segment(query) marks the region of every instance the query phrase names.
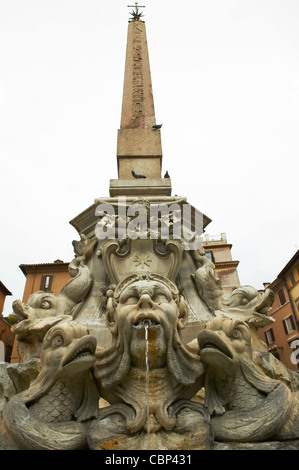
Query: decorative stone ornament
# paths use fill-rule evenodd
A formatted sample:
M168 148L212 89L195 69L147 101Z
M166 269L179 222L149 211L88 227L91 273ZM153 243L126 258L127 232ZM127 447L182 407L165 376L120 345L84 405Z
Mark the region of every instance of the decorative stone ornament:
M178 273L183 255L184 249L184 243L180 240L167 240L163 242L158 240L133 240L129 239L124 242L119 240L105 240L101 245L99 256L102 256L105 268L112 283L117 283L126 277L128 273L132 272L140 274L149 273L160 273L169 279L174 281Z

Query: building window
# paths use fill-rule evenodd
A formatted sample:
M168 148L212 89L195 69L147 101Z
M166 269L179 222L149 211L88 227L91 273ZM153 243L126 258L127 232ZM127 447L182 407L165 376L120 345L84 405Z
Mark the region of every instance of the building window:
M275 340L273 330L272 328L268 330L265 333L266 341L268 345L273 344Z
M0 340L0 360L1 362L5 362L5 347L4 342Z
M271 349L270 351L274 357L278 359L279 361L280 359L279 351L275 346L272 351Z
M215 259L214 254L212 250L208 250L210 251L205 251L205 255L204 256L211 260L214 264L215 263Z
M290 272L289 277L291 284L291 286L294 286L296 284L296 280L293 272Z
M283 289L279 289L277 293L279 298L280 304L283 305L286 303L286 299L285 294Z
M292 316L290 316L284 319L283 320L284 327L286 334L290 334L289 333L295 330L295 326L294 321Z
M46 276L42 276L41 282L40 289L47 292L51 292L53 277L54 276L48 275L44 275Z

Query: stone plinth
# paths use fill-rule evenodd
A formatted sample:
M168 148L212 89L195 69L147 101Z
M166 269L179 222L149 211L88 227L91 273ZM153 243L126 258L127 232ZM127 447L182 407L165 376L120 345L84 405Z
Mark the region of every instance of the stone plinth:
M118 179L110 180L110 197L119 196L137 196L135 197L144 196L171 196L171 179L151 178L150 180L146 179L132 179Z
M144 175L148 178L161 178L161 171L162 151L160 130L149 129L120 129L118 132L118 144L117 149L119 179L125 179L132 178L131 170Z
M116 214L119 201L119 196L95 199L94 204L71 220L70 224L76 229L79 234L83 233L89 239L95 236L95 227L100 218L96 216L96 211L99 204L111 204L115 209ZM191 214L191 230L195 230L194 221L195 213L202 214L202 227L204 231L206 227L211 221L210 218L196 209L195 207L188 203L187 199L182 197L162 195L159 191L159 195L147 195L146 199L149 203L154 205L159 204L165 204L170 206L173 204L177 204L183 210L183 205L187 205L190 206ZM122 192L122 196L126 196L126 205L127 209L139 196L143 196L141 190L131 195L125 195ZM156 186L160 192L162 187L169 190L170 180L166 178L166 179L151 180L154 182L156 181ZM145 183L143 182L147 180L132 180L126 180L126 183L131 184L133 188L139 185L139 190L144 185L145 190L148 186L149 182ZM110 187L115 188L122 184L122 180L111 180Z

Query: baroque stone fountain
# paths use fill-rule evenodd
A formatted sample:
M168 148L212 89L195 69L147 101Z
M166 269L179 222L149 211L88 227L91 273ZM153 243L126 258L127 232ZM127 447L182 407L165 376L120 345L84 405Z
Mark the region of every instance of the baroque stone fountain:
M118 139L118 159L119 179L110 181L110 198L96 200L92 206L71 221L81 238L73 243L75 255L69 266L70 279L57 295L42 291L34 292L26 303L16 300L13 307L16 323L13 328L17 338L21 362L17 364L0 363L0 449L53 450L147 450L192 450L258 448L262 449L299 448L299 409L297 376L271 355L257 336L257 330L274 320L267 314L273 302L273 293L268 289L261 292L250 286L239 287L230 293L224 291L200 242L202 234L210 219L188 204L186 199L170 195L170 178L160 178L161 166L160 129L155 120L144 23L137 7L129 24L122 121ZM137 173L143 169L146 175Z
M211 261L204 256L204 249L185 250L185 239L173 239L171 232L168 240L132 238L99 240L82 236L80 242L74 242L76 256L69 266L71 278L57 296L39 291L31 295L27 304L16 300L12 306L18 322L15 327L22 362L18 364L1 364L1 449L48 449L137 450L212 449L254 443L296 445L299 432L298 384L290 372L266 350L256 334L257 329L272 320L267 314L273 302L272 291L259 292L249 286L238 287L230 295L222 291ZM203 320L189 317L190 309L188 298L193 298L194 292L207 317ZM99 274L105 272L106 281L100 287Z

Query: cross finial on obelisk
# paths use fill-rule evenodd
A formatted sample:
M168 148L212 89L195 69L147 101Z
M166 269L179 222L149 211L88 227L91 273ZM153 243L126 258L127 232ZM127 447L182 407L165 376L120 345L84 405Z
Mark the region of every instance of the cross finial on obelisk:
M135 8L135 12L134 10L131 12L129 13L134 17L129 21L140 21L140 19L143 15L141 11L139 14L139 8L145 8L145 6L142 6L138 5L138 2L135 2L135 5L129 5L127 6L131 8Z

